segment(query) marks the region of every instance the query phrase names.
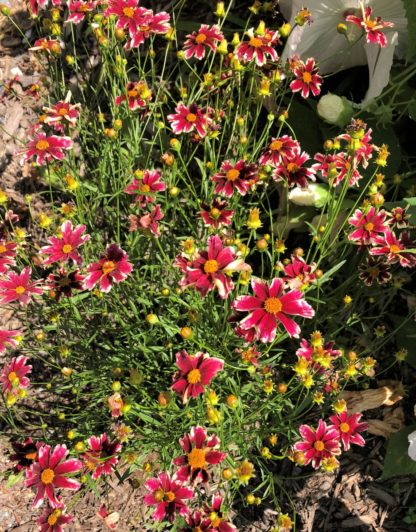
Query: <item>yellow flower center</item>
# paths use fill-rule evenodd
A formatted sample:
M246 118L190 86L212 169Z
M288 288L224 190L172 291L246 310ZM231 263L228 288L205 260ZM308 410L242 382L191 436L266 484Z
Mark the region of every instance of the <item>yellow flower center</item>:
M127 93L129 97L134 98L138 96L138 91L135 89L128 91Z
M165 501L169 502L173 502L174 501L176 497L174 493L171 491L167 491L169 492L165 492L164 497Z
M219 269L219 265L217 261L215 260L208 260L204 265L204 269L205 273L214 273L218 271Z
M58 113L59 115L64 117L68 115L68 110L65 108L61 108Z
M263 46L263 42L262 39L256 37L252 37L251 39L250 37L249 45L255 48L259 48Z
M3 253L7 251L7 247L3 245L0 244L0 253Z
M158 502L162 501L164 497L165 494L163 490L161 489L159 489L155 491L154 490L153 495L154 499Z
M350 427L348 423L344 422L342 423L341 423L339 427L340 431L344 433L348 433L350 431Z
M206 458L205 460L206 451L203 449L194 448L188 455L188 463L193 469L204 468L206 464Z
M294 173L299 170L299 168L297 164L292 162L287 164L287 171L290 173Z
M147 184L140 184L139 187L139 191L142 193L146 193L150 192L150 186Z
M282 304L279 298L272 297L267 299L264 303L264 307L267 312L271 314L275 314L279 313L282 309Z
M124 7L122 10L123 13L126 17L131 18L133 17L135 13L135 9L132 7Z
M25 458L29 460L35 460L36 458L36 453L37 455L36 451L33 452L25 454Z
M36 149L42 151L47 150L49 147L50 146L48 141L44 139L40 139L36 144Z
M213 528L218 528L222 521L222 520L218 515L216 512L211 512L209 516L210 521Z
M324 450L325 446L325 444L321 441L319 440L315 442L314 445L315 450L317 450L319 452Z
M16 372L12 371L13 372L10 372L8 376L8 380L12 383L17 380L19 383L20 381L20 380L17 375Z
M238 170L234 168L229 170L228 170L226 174L226 179L229 181L233 181L237 180L240 174L239 170Z
M218 219L220 217L221 213L221 211L217 208L213 207L210 212L211 216L216 219Z
M367 19L366 18L365 23L368 29L372 30L376 27L377 23L377 21L375 20Z
M72 246L69 244L65 244L62 249L63 253L67 254L71 252L72 250Z
M193 369L188 373L187 378L189 384L195 384L201 381L201 374L199 370L197 369Z
M47 521L50 526L54 526L57 522L62 513L62 510L58 509L55 509L49 516Z
M21 295L26 291L25 287L20 285L21 286L17 286L15 289L16 294Z
M367 231L371 232L374 228L374 224L370 222L369 222L364 226Z
M144 25L139 27L140 31L145 32L149 31L150 30L150 26L148 25Z
M201 44L205 42L207 38L208 37L204 34L199 34L196 38L195 40L197 44Z
M302 76L304 82L308 84L312 81L312 74L311 76L310 72L304 72Z
M41 474L41 482L44 484L50 484L53 482L55 475L55 474L53 470L48 468L49 469L45 469Z
M394 253L399 253L400 251L400 247L398 245L394 244L389 247L390 252L396 254Z
M197 118L197 115L193 113L188 113L186 116L186 120L189 122L193 123L196 122Z
M281 149L283 145L282 141L278 140L275 140L270 143L269 148L272 151L277 151L281 150Z
M376 268L370 268L368 271L369 275L374 278L376 278L377 277L379 273L379 269L375 267Z
M116 267L114 262L112 261L105 261L102 266L102 270L104 274L107 274L113 271L115 268Z

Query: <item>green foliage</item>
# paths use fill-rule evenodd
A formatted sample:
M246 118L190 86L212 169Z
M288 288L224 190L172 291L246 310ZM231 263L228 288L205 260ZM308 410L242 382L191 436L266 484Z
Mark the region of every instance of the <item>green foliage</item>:
M394 476L407 475L412 475L416 474L416 461L412 460L408 455L408 450L409 444L408 439L408 435L412 432L416 430L416 424L405 427L390 437L387 443L387 448L383 466L383 472L380 480L386 480Z

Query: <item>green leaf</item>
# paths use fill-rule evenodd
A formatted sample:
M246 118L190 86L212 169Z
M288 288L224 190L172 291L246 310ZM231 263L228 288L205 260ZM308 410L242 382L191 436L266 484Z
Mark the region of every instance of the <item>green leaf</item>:
M403 0L407 18L408 41L408 45L406 58L408 62L415 58L416 54L416 4L415 0Z
M410 365L416 369L416 322L412 319L408 320L404 325L400 327L400 322L402 322L402 319L394 319L393 321L397 328L399 327L395 335L396 340L396 344L399 349L407 349L408 353L405 361Z
M11 474L8 478L5 486L6 488L10 488L14 486L16 484L23 479L24 473L23 471L22 471L17 474Z
M405 204L410 206L409 207L408 212L410 216L410 221L411 225L416 225L416 197L411 197L409 198L404 198L404 200Z
M416 424L405 427L395 434L388 440L386 456L385 456L381 481L395 476L416 474L416 461L412 460L408 455L409 442L408 441L408 435L412 432L416 430Z
M319 286L329 281L332 275L335 273L345 264L346 260L343 260L332 268L326 272L324 274L319 280Z

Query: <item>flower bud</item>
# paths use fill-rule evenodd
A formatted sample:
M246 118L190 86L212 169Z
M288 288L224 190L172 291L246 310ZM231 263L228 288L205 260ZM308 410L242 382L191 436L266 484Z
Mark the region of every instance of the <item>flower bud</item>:
M320 98L317 107L318 115L326 122L330 124L337 125L342 128L348 123L349 123L353 115L353 110L351 102L345 98L334 94L328 93Z

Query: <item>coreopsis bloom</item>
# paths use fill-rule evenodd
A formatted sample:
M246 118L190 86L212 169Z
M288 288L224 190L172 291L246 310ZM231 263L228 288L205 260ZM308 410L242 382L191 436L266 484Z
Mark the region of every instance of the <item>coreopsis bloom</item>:
M179 440L181 446L185 454L174 459L173 462L179 468L175 476L182 482L188 481L192 483L197 481L208 482L210 476L208 470L211 466L219 463L225 458L226 453L217 450L220 444L219 438L213 433L209 438L204 428L197 426L191 428L190 434L185 434L183 438Z
M374 207L370 207L367 213L363 213L360 209L356 209L353 216L348 219L349 224L357 228L347 236L349 240L358 242L362 245L369 245L379 233L384 233L387 229L385 224L386 216L386 212L383 210L377 212Z
M294 451L301 451L304 455L305 460L304 464L307 465L310 463L314 469L318 469L323 459L330 458L341 454L340 443L340 437L337 429L333 426L328 426L321 418L316 429L307 425L300 425L299 432L304 440L294 444Z
M289 158L293 156L294 152L299 152L300 148L299 142L288 135L283 135L282 137L272 138L266 150L261 155L259 160L259 164L264 166L270 164L274 166L278 166L285 158Z
M314 263L310 265L305 262L305 260L300 257L293 255L291 258L291 263L286 264L279 263L283 273L282 278L291 289L303 289L309 286L310 283L316 282L316 275L314 272L316 269L316 264Z
M372 143L372 128L367 128L367 124L360 120L352 119L350 124L346 127L346 132L337 136L337 140L342 140L346 142L348 151L353 157L357 165L360 164L365 168L367 167L375 147Z
M0 354L4 353L8 347L11 348L15 348L17 345L17 341L13 338L20 335L22 331L16 330L18 331L0 330Z
M361 6L362 16L347 15L345 19L347 22L351 22L357 26L364 29L366 36L366 42L379 44L383 49L387 44L387 37L381 30L389 27L393 27L395 23L383 21L378 15L374 20L371 17L373 11L372 7L368 6L364 7L364 3L362 1Z
M272 176L275 181L285 181L290 189L296 185L302 188L307 188L309 181L316 181L315 170L313 167L309 168L303 166L305 162L309 160L309 156L306 152L302 152L295 150L292 154L280 162L274 169Z
M255 329L255 338L263 342L269 342L274 341L279 322L291 337L298 337L301 331L300 327L295 321L288 317L288 315L293 315L311 318L314 316L314 310L303 298L302 292L298 290L291 290L285 293L283 280L276 278L272 280L270 284L254 277L251 281L252 288L255 295L251 296L239 296L233 303L233 308L238 311L250 313L238 324L241 330L250 330Z
M55 508L47 507L42 515L38 518L36 522L39 526L39 532L63 532L64 526L72 522L73 517L69 514L66 514L64 508Z
M86 226L82 224L75 227L74 228L71 220L66 220L61 226L60 230L61 236L53 236L49 238L49 245L45 246L40 249L40 253L49 256L42 262L45 264L50 264L56 262L65 262L70 260L79 265L82 263L82 258L77 249L91 238L88 234L84 235L83 234L86 230Z
M316 153L314 156L314 160L318 161L317 163L312 165L312 167L316 172L320 172L323 177L327 178L331 186L338 186L347 175L349 178L349 185L352 186L356 184L362 177L357 167L358 163L354 157L344 152L339 152L335 154L326 154Z
M111 414L112 417L119 417L123 414L122 410L125 405L125 403L122 398L121 394L117 392L116 392L109 397L108 397L107 401Z
M4 239L0 239L0 275L5 273L9 268L10 266L14 266L15 264L16 249L17 245L15 242L10 242Z
M223 370L224 362L218 358L212 357L205 353L199 352L194 355L189 355L187 351L183 349L176 354L176 364L179 369L175 374L173 378L174 382L171 388L182 397L184 405L190 397L194 398L203 393L205 388L209 384L219 371Z
M126 49L135 48L139 47L147 39L152 35L165 35L170 29L170 15L165 12L160 12L155 14L152 10L144 8L138 7L135 14L135 22L136 26L134 32L130 34L132 39L126 44Z
M248 483L255 475L255 469L253 464L246 459L245 458L235 470L235 474L240 483L244 485L248 484Z
M367 258L366 262L359 265L359 277L365 285L370 287L375 281L379 284L384 284L390 281L393 275L390 273L389 266L379 259L371 256Z
M128 82L126 88L126 94L121 95L115 97L115 104L118 106L127 100L129 109L133 111L138 109L141 110L146 109L147 105L151 101L153 96L152 91L147 85L146 81L140 81L136 82Z
M78 269L68 273L64 268L61 268L48 276L46 287L50 291L50 295L54 297L58 302L62 296L71 297L74 290L83 290L85 276L80 274Z
M230 274L237 271L248 271L252 268L241 258L238 258L232 247L225 247L219 236L215 235L208 238L208 249L198 252L197 256L191 262L186 265L186 269L183 277L179 283L183 288L194 287L204 297L212 290L216 289L219 295L222 299L226 299L234 287Z
M310 91L315 96L320 94L322 82L322 77L318 74L318 70L314 58L308 58L305 63L299 60L295 61L293 72L296 77L297 78L290 83L291 92L301 92L302 98L308 98Z
M210 507L205 504L204 511L208 518L211 524L211 530L215 530L221 532L233 532L237 530L236 527L225 519L224 513L221 509L223 502L223 497L219 495L213 495Z
M19 389L26 389L30 384L30 379L26 375L32 371L32 365L26 365L28 358L22 355L12 358L10 362L5 364L0 375L0 383L2 383L2 390L3 394L9 394L16 395Z
M194 492L191 488L183 486L183 484L174 478L170 478L169 474L165 472L160 472L157 477L149 479L145 482L145 486L151 493L144 496L144 501L147 506L157 506L152 516L154 520L161 521L167 518L169 522L173 522L177 513L182 516L189 515L189 509L184 500L190 499L194 496Z
M17 471L22 471L28 467L36 460L38 447L42 445L42 442L35 442L29 437L23 440L22 442L16 441L11 442L14 453L10 455L10 460L17 462L13 468Z
M129 216L130 225L129 227L129 231L140 231L147 236L151 236L152 235L156 237L160 237L159 225L159 221L164 218L164 214L161 210L160 205L156 205L151 212L149 212L140 216L134 214Z
M199 532L210 532L213 530L211 525L211 521L208 517L204 517L200 511L196 510L193 513L188 515L185 519L187 527L181 529L181 532L193 532L196 530Z
M334 348L334 341L325 342L320 333L317 331L311 335L310 343L305 339L301 339L300 347L296 352L296 356L304 359L311 363L316 371L321 371L325 369L330 368L333 360L341 356L341 351Z
M135 203L139 202L140 207L145 207L147 203L153 203L155 200L156 193L164 191L166 188L166 184L161 179L161 173L156 170L145 170L143 174L140 178L134 178L133 182L128 185L124 190L124 192L131 195L135 195L134 202Z
M213 227L217 229L223 226L227 226L231 225L234 212L235 211L227 209L227 202L218 198L214 198L212 205L204 202L201 205L201 210L200 214L204 222L206 227Z
M206 136L208 129L212 122L209 110L201 108L195 104L191 104L186 106L180 102L175 109L176 113L168 115L167 118L171 125L174 134L189 133L195 130L202 139Z
M409 227L410 223L410 218L408 212L409 205L404 208L400 207L396 207L391 210L391 212L387 212L386 223L390 226L394 228L395 227L399 229L403 229ZM1 257L0 259L0 273L1 271ZM1 254L1 243L0 245L0 256Z
M88 439L89 448L82 457L84 465L91 474L93 479L96 480L103 475L108 475L112 474L114 467L118 462L117 452L118 454L122 447L120 443L117 440L110 442L106 433L105 433L100 436L93 436Z
M64 151L72 148L72 141L69 137L63 136L62 137L54 135L47 136L44 132L38 132L33 139L26 146L23 151L25 152L23 159L25 161L33 157L34 157L38 165L42 165L46 162L49 162L54 159L59 160L63 160L65 156Z
M54 39L49 39L42 37L44 38L37 39L32 47L29 48L29 50L34 51L41 51L45 52L49 54L59 54L63 45L58 40Z
M234 53L236 58L240 61L244 63L254 60L259 68L268 62L268 57L271 61L278 62L278 55L274 47L279 43L279 32L266 29L260 34L256 33L254 29L252 28L246 32L247 40L245 40L238 45Z
M110 291L113 284L123 282L133 270L133 265L128 260L128 254L121 249L117 244L111 244L106 249L105 253L98 262L93 263L86 267L88 273L84 280L84 284L87 289L90 290L98 283L101 291L106 293Z
M78 0L68 0L68 5L69 15L65 22L66 23L71 22L75 24L78 24L84 20L87 14L92 12L96 7L98 3L97 1L87 0L88 1Z
M0 280L0 303L5 304L15 301L19 301L20 304L25 305L29 303L33 295L41 295L43 292L43 288L38 286L41 281L40 280L32 282L30 281L31 273L31 268L25 267L20 274L10 271Z
M235 191L244 196L258 180L257 165L249 163L242 159L233 164L227 160L222 163L220 170L212 177L212 181L216 184L215 189L215 193L221 194L228 197L232 197Z
M107 9L104 12L104 16L109 17L113 15L117 18L116 29L127 29L131 38L134 34L137 27L137 21L139 13L144 9L138 7L138 0L109 0Z
M408 243L408 236L403 232L398 239L391 230L385 230L384 234L375 236L372 241L373 247L368 250L371 255L381 256L385 256L388 264L394 264L399 262L402 267L414 267L416 264L416 255L405 251ZM416 246L412 245L409 247L413 248Z
M70 104L69 101L59 101L54 105L50 107L43 107L43 110L46 115L43 122L53 127L58 131L63 131L63 127L65 123L71 127L75 126L79 117L79 104Z
M214 51L217 49L217 44L222 41L224 37L218 25L209 26L205 24L202 24L198 31L195 31L188 35L183 47L185 53L185 57L188 61L192 56L200 60L204 58L206 53L206 47Z
M37 460L26 470L26 477L25 486L29 488L34 487L37 491L32 508L38 508L42 503L46 495L51 508L59 508L63 504L56 497L55 489L66 489L75 490L79 489L81 485L78 481L68 478L67 475L79 471L82 467L82 462L76 459L69 459L64 461L69 452L66 445L58 445L53 449L48 445L39 446Z
M344 450L347 451L350 449L350 444L353 444L361 446L365 446L365 440L359 433L368 429L368 424L360 421L362 414L360 413L349 414L346 410L338 414L329 417L329 420L334 428L338 431L339 437L342 442Z
M240 355L242 361L246 364L252 364L256 366L259 364L258 360L261 355L261 354L255 346L251 346L247 347L243 348L245 349L237 348L236 347L235 352Z

